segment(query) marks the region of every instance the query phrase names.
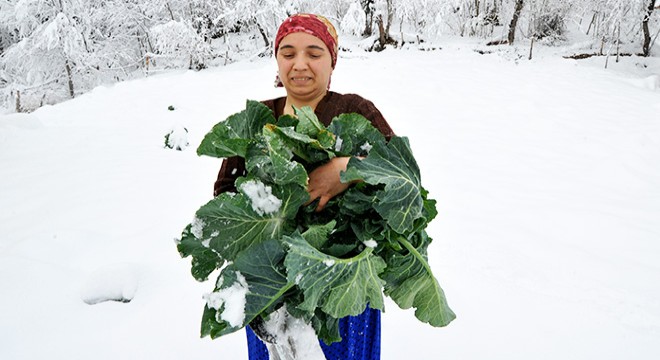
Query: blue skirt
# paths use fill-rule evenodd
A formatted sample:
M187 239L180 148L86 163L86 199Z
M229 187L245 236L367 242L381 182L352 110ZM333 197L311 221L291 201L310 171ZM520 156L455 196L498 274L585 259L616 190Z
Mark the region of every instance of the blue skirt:
M339 328L342 341L326 345L323 341L319 341L323 351L327 360L380 360L380 310L374 309L367 307L363 313L357 316L349 316L339 320ZM248 325L246 331L247 336L249 360L270 360L266 346L255 334Z

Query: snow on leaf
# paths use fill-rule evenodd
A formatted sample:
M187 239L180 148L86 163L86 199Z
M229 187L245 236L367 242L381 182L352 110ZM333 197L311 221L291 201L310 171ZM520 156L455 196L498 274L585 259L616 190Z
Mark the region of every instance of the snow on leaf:
M246 295L248 290L248 286L244 276L237 270L234 274L236 281L213 292L204 296L208 307L217 310L222 310L217 313L216 320L221 321L226 321L232 327L238 327L242 326L245 318L245 313ZM226 282L223 276L223 285Z
M202 234L198 234L200 237L193 235L192 225L188 225L184 230L181 238L177 244L177 249L182 257L192 256L191 269L191 273L196 280L201 281L207 280L210 273L224 264L224 259L206 246L208 244L200 239Z
M331 124L329 125L328 130L336 135L342 141L337 141L335 151L341 156L365 156L369 153L370 147L365 147L365 143L371 146L376 143L385 143L385 137L363 116L356 113L342 114L332 120Z
M251 247L249 252L243 252L237 257L235 262L225 268L220 274L215 294L231 287L234 278L242 280L241 285L246 290L244 295L245 305L242 319L240 324L236 321L230 322L232 314L223 314L228 309L210 305L205 308L205 314L202 324L202 336L209 335L214 338L234 332L242 328L262 313L270 313L282 300L282 295L294 285L287 281L282 264L285 254L284 250L277 240L270 240ZM241 278L237 278L237 274L241 274Z
M240 186L240 191L250 199L252 205L252 209L260 215L271 214L279 210L283 202L272 194L272 188L263 184L261 181L255 180L244 181Z
M298 209L308 198L307 193L295 185L290 185L281 187L273 186L272 195L282 202L276 210L269 205L267 211L263 209L255 209L249 195L244 193L245 189L240 185L251 180L239 181L237 185L241 193L234 195L224 193L213 199L198 210L196 216L206 223L203 232L203 238L210 238L210 248L216 252L225 259L233 261L238 253L247 249L251 246L273 238L277 238L286 230L294 226L291 222Z

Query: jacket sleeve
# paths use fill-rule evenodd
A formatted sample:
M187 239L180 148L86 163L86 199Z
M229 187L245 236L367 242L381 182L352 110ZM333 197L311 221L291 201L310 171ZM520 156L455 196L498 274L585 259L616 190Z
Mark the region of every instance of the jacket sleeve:
M382 114L374 104L370 101L361 97L357 96L356 101L352 106L356 109L354 110L359 113L371 121L372 125L378 129L385 137L389 141L395 134L394 132Z
M238 177L245 175L245 162L243 158L237 156L224 159L220 168L217 179L214 184L214 197L224 192L230 191L231 192L236 192L235 181Z

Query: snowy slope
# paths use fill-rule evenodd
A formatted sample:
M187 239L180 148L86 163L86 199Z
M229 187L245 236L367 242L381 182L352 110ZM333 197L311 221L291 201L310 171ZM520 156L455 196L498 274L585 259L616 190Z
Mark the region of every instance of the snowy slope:
M423 183L438 202L439 216L430 227L430 262L458 318L446 328L433 329L389 301L383 319L383 359L656 359L660 354L660 195L660 60L629 57L604 69L604 59L566 60L546 49L528 62L525 49L502 49L486 55L475 53L471 44L447 41L442 50L429 52L389 50L381 53L342 52L332 83L333 91L358 93L375 102L398 134L408 136L422 171ZM211 291L212 284L197 284L189 274L189 260L180 260L173 241L200 206L210 199L219 160L195 156L195 148L213 124L242 109L246 99L263 99L281 95L283 90L271 88L276 68L272 58L197 72L176 72L99 88L76 99L27 114L0 114L0 289L0 359L177 359L186 358L247 359L243 332L213 341L197 336L205 292ZM181 152L162 148L165 133L185 126L191 146ZM133 299L129 302L85 303L102 296Z

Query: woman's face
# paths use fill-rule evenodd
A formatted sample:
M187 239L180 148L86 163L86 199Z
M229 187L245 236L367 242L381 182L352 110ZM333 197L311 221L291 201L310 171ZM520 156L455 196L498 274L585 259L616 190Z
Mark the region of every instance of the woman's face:
M302 32L295 32L286 36L280 41L277 56L279 76L289 96L298 101L307 102L322 98L327 91L332 71L332 61L330 51L322 40L312 35Z

